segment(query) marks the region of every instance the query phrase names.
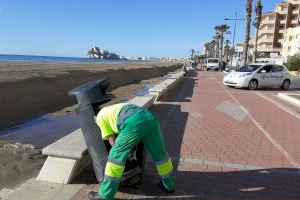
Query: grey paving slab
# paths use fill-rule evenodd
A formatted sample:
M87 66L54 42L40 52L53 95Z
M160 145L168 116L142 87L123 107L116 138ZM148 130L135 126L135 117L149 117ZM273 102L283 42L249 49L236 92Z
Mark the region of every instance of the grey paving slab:
M61 189L62 191L63 185L61 184L51 183L42 181L38 181L34 180L31 179L24 184L19 188L18 188L10 195L8 197L9 200L42 200L40 199L47 200L51 200Z
M222 112L230 116L239 121L243 121L244 119L247 115L239 105L228 101L224 101L219 105L215 108Z
M54 183L43 181L38 181L33 179L29 179L26 183L22 184L19 188L15 189L12 193L7 196L7 200L63 200L69 200L81 190L84 185L82 184L69 184L69 185Z
M56 194L55 195L51 200L68 200L73 198L85 185L86 184L67 184L69 185L64 185L64 187Z

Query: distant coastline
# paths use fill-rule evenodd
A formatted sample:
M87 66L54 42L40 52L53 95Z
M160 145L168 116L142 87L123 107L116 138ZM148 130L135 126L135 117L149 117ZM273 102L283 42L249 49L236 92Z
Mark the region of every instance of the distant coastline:
M141 62L140 60L136 60L118 59L119 60L111 59L96 59L88 58L68 57L48 56L24 55L20 55L4 54L0 54L0 62L61 62L63 63L67 62L71 63L80 62Z

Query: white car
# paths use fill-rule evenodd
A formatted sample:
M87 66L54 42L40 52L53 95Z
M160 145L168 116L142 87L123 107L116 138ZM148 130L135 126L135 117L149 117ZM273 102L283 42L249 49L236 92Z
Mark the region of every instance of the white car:
M287 90L291 84L292 78L285 66L275 64L257 63L248 64L236 70L230 71L223 79L223 84L232 87L248 88L253 91L259 87L280 87L285 90Z
M216 71L220 69L220 62L218 58L208 58L207 61L206 67L207 71L211 70L215 70Z

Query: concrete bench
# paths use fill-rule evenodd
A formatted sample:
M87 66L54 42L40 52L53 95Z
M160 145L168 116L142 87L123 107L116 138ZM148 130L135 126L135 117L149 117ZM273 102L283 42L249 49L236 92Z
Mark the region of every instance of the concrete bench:
M46 161L43 166L36 180L41 180L53 182L66 184L70 182L72 178L76 176L83 169L91 162L90 158L88 155L87 147L81 129L79 129L66 136L46 147L42 150L42 154L48 156Z
M186 73L182 71L178 72L174 74L173 74L167 79L181 79Z
M79 129L64 137L50 145L44 148L42 151L43 154L48 156L46 161L43 166L37 178L37 180L47 181L51 182L68 184L71 180L83 170L86 166L90 164L91 159L88 153L87 148L82 131ZM151 95L140 97L136 97L130 100L129 102L145 108L149 108L154 104L155 97Z

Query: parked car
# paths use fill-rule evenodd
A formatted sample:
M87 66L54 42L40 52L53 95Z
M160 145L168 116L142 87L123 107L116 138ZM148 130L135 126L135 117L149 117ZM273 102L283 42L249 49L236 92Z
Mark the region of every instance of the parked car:
M232 87L248 88L253 91L259 87L280 87L285 90L287 90L291 84L292 78L285 66L273 64L257 63L248 64L236 70L233 70L223 77L223 84L227 86Z
M206 67L207 71L212 70L210 69L217 71L218 69L219 71L221 67L221 63L219 59L217 58L208 58L207 61Z

